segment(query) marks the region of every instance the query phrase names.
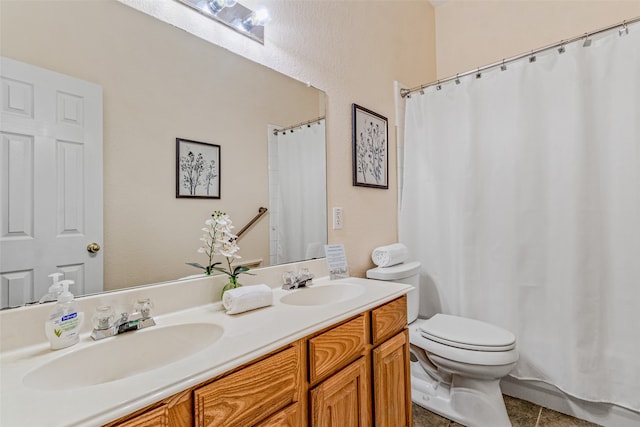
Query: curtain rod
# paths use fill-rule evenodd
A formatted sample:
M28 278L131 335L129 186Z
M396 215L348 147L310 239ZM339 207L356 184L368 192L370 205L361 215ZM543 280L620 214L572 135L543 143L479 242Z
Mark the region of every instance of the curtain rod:
M640 22L640 16L632 19L623 21L623 22L605 27L595 31L586 33L582 35L559 41L559 42L508 58L486 65L477 68L463 73L461 73L408 89L402 88L400 92L401 97L404 98L417 91L422 91L428 87L435 86L439 89L441 84L447 82L455 80L459 84L459 78L474 74L480 79L481 72L498 67L504 67L508 64L527 57L530 57L531 62L535 61L535 55L552 49L559 48L560 53L564 53L564 46L570 43L585 39L585 43L592 36L618 28L620 28L620 35L623 31L628 32L628 25Z
M278 133L282 132L284 133L289 130L294 130L292 129L300 128L306 125L309 126L316 123L321 122L319 121L326 119L324 118L326 117L322 116L317 118L303 122L287 127L279 129L274 129L273 132L274 135L278 135Z

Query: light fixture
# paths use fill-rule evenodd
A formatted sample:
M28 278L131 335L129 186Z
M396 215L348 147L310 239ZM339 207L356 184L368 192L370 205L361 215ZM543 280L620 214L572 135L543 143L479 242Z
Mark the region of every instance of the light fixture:
M207 0L207 5L213 14L217 14L223 9L226 7L234 7L237 2L237 0Z
M248 8L237 2L237 0L175 0L181 3L188 6L202 14L264 45L264 26L270 21L270 17L266 8L259 8L255 11Z
M505 62L505 59L503 59L500 68L501 71L505 71L507 70L507 66Z
M566 51L565 45L563 42L560 47L558 49L558 53L561 54L565 53Z
M589 34L587 32L583 45L583 47L587 47L591 46L592 41Z

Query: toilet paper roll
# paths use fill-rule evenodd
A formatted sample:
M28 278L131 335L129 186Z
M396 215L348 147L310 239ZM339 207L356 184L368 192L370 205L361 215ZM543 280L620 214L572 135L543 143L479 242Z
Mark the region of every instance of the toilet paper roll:
M404 244L398 243L379 247L372 252L372 260L378 267L387 267L402 263L408 259L409 255L408 248Z
M271 305L273 304L273 292L271 288L264 284L256 285L244 286L227 290L222 297L222 302L227 314L236 314Z

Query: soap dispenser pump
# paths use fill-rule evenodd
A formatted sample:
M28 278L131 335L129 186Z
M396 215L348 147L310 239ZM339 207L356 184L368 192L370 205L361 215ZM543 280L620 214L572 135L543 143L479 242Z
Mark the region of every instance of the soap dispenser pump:
M84 313L78 312L73 294L68 290L69 286L74 283L72 280L63 280L58 283L62 286L62 291L58 297L57 302L50 314L49 320L45 322L45 333L51 344L51 349L55 350L65 348L76 344L79 340L79 334L84 318Z
M61 276L63 276L63 273L53 273L47 276L52 279L52 283L49 288L47 294L42 297L39 301L40 304L51 301L56 301L62 292L63 290L62 286L59 281Z

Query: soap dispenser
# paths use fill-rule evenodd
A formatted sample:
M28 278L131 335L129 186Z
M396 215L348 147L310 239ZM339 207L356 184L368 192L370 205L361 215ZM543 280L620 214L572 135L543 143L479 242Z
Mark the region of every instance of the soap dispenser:
M62 286L62 291L58 297L57 302L52 310L48 321L45 322L45 333L51 344L51 349L55 350L69 347L79 342L79 334L84 318L84 313L78 312L73 294L68 290L69 286L74 283L72 280L63 280L58 283Z
M51 301L56 301L63 290L59 280L63 273L53 273L47 276L52 279L52 283L49 288L47 294L42 297L39 301L40 304Z

